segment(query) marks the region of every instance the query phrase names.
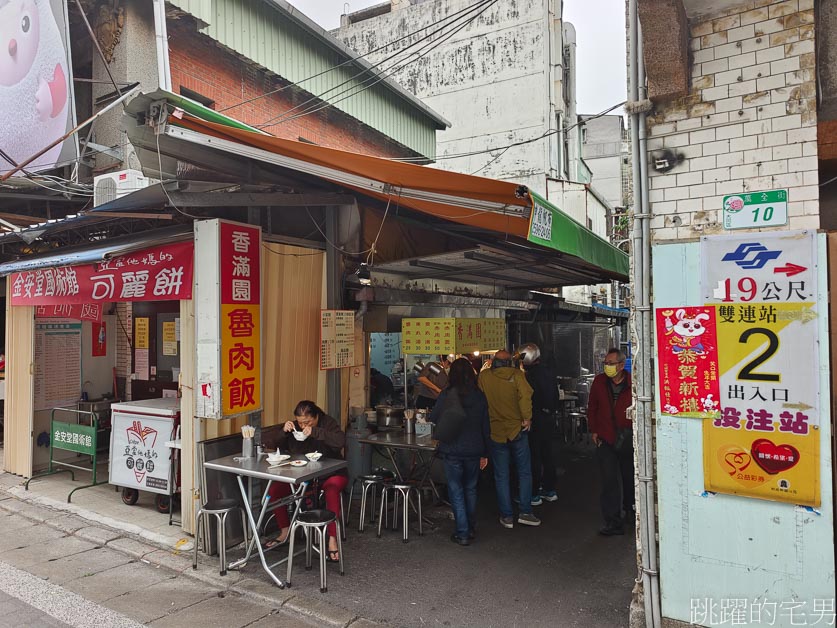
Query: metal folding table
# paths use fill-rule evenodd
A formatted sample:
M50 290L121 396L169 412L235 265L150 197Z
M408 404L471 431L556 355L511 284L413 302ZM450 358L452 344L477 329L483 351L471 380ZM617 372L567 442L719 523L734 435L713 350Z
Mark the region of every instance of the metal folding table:
M329 476L347 467L347 461L323 458L300 467L286 465L271 469L263 454L261 457L245 458L238 456L229 456L204 463L205 468L235 475L240 489L245 510L252 534L244 557L230 565L230 569L242 567L249 561L255 546L263 569L280 588L284 588L284 582L272 571L276 566L286 561L287 557L268 565L264 549L259 541L259 532L267 511L293 503L299 505L311 481L323 477ZM244 482L244 478L267 481L259 503L259 513L256 519L250 497ZM279 500L272 509L268 507L270 499L269 490L273 482L283 482L291 485L291 494L286 498ZM305 460L304 456L294 456L291 458ZM295 520L299 508L292 514Z
M384 449L393 466L399 480L411 479L415 474L415 468L409 473L405 474L399 466L394 452L399 449L411 451L416 454L421 464L419 468L421 474L418 480L418 490L429 487L438 503L447 503L441 497L431 475L431 469L437 453L437 442L429 435L422 435L408 434L403 431L380 431L365 438L360 438L358 442ZM436 527L433 522L425 518L426 523L432 527Z

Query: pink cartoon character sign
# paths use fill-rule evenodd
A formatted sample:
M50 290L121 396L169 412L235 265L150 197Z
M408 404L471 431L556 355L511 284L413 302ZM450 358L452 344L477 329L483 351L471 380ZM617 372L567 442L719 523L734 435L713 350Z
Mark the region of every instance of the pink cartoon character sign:
M10 169L9 159L19 165L51 144L66 132L71 121L70 75L62 32L64 25L63 4L48 0L0 0L0 110L5 115L0 129L0 147L8 158L0 157L0 172ZM63 144L58 144L27 166L27 170L35 171L52 168L61 157Z
M718 368L716 317L714 308L705 306L670 309L658 309L656 313L657 345L660 383L661 413L670 416L694 418L716 418L720 413L719 403L720 391Z
M698 354L703 354L705 350L701 337L706 333L706 323L710 318L709 313L699 313L692 316L688 316L685 309L680 308L675 313L676 321L672 322L671 317L666 317L666 331L670 338L669 342L675 354L685 351L692 351Z

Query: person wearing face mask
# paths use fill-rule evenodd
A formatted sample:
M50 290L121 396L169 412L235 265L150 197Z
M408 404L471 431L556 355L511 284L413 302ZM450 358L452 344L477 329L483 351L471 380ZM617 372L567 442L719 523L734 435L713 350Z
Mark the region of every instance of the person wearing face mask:
M604 372L595 377L590 390L587 413L588 426L594 443L601 481L600 504L605 525L598 532L605 537L624 534L624 520L622 510L627 517L632 514L635 505L632 422L627 416L627 410L632 403L631 376L624 370L626 357L620 350L613 348L608 351L604 361Z

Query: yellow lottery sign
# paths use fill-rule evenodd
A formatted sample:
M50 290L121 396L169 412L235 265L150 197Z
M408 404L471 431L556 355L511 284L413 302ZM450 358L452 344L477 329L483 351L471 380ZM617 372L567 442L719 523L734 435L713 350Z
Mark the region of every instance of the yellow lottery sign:
M739 302L716 306L719 368L721 385L721 417L704 423L704 469L706 490L813 506L820 505L819 466L819 386L817 316L813 303Z

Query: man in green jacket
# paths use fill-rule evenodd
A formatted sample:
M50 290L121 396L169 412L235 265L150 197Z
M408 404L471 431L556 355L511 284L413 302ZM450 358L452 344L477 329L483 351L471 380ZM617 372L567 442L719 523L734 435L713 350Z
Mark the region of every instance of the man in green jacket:
M513 528L514 520L512 507L510 481L510 463L513 458L519 481L519 507L518 524L540 526L540 521L532 512L532 484L531 459L528 438L532 417L532 389L522 371L513 367L511 354L505 350L496 352L490 369L481 372L478 379L479 387L488 399L491 439L491 453L501 525L506 528Z

